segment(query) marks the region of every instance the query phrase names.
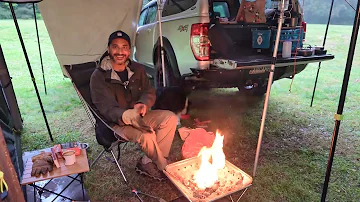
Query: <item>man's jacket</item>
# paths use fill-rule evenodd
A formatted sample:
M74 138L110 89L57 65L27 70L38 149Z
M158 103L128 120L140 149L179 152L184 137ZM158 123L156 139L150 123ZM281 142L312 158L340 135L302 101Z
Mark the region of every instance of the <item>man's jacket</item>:
M110 123L123 125L122 118L122 114L128 109L133 108L136 103L142 103L147 105L148 109L152 107L155 101L156 97L154 88L151 85L144 68L141 64L135 63L129 61L126 69L128 72L128 82L122 82L117 73L112 68L109 56L107 56L102 61L99 67L95 69L90 79L90 88L91 98L93 103L103 117Z

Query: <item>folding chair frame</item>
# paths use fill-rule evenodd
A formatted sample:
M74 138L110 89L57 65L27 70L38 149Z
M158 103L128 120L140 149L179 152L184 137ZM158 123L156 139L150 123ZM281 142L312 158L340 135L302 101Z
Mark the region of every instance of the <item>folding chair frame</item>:
M109 152L111 153L118 168L126 184L128 184L128 182L124 174L118 161L119 161L120 157L120 150L118 147L118 155L117 159L113 151L113 148L117 146L119 147L121 143L126 143L127 145L127 141L118 139L114 142L113 142L109 148L104 148L91 164L90 167L91 168L95 165L98 160L102 157L105 152ZM96 111L86 102L76 87L76 86L73 81L72 83L86 111L89 118L92 122L95 129L95 123L94 125L92 118L91 120L90 114L88 111L89 108L93 115L97 116L98 119L110 129L114 132L114 136L116 137L115 134L117 134L115 130L112 129L109 125L105 123L101 117L97 115Z

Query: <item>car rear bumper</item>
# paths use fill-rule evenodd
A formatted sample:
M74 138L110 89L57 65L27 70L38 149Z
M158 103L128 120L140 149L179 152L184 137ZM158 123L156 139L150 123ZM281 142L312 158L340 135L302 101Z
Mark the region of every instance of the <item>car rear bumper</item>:
M202 79L201 81L205 82L207 86L212 87L236 87L245 83L249 80L266 79L268 75L271 70L271 60L263 60L265 59L250 62L248 61L238 61L230 60L218 59L213 61L213 65L209 69L191 68L194 77L198 79ZM274 81L283 78L291 78L292 75L299 73L310 63L320 62L333 59L335 57L332 55L323 55L321 56L317 56L303 57L301 56L289 58L279 58L276 63L276 66L274 74Z

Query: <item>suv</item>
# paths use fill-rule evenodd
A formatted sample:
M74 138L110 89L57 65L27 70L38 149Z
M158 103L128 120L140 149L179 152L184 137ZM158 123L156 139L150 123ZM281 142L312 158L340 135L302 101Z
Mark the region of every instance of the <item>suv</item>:
M162 24L162 32L166 81L166 86L177 86L185 83L197 88L202 87L208 88L217 87L236 87L251 90L254 95L262 95L266 92L268 75L273 61L272 55L277 29L277 24L280 13L278 6L281 1L267 0L263 13L265 18L261 23L238 20L240 4L244 3L244 9L250 3L246 4L244 0L164 0L161 6ZM289 0L286 6L285 18L281 32L278 57L274 74L274 81L284 78L289 78L305 69L308 63L317 62L333 59L334 55L326 54L311 54L307 56L299 56L298 49L302 48L306 30L306 24L303 20L301 5L297 0ZM133 59L147 67L147 73L155 79L155 87L163 85L162 76L159 25L157 16L158 8L157 1L153 0L143 7L140 14L136 35ZM292 57L281 58L282 45L285 40L291 41ZM255 16L260 15L256 12Z

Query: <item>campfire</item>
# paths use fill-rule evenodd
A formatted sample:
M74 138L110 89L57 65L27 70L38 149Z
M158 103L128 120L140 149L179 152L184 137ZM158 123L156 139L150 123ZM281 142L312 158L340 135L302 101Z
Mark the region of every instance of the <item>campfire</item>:
M213 186L218 179L218 170L223 169L225 166L225 155L223 151L223 142L224 136L221 136L217 130L215 139L213 144L211 148L203 147L199 153L197 157L201 157L201 162L199 170L197 170L194 177L194 181L199 189L203 189L208 188Z
M249 175L244 172L226 160L223 150L223 143L224 137L217 130L215 140L210 148L204 147L201 149L197 157L186 159L182 161L176 162L167 166L165 173L169 178L186 197L191 201L212 201L221 198L245 188L251 185L252 179Z

